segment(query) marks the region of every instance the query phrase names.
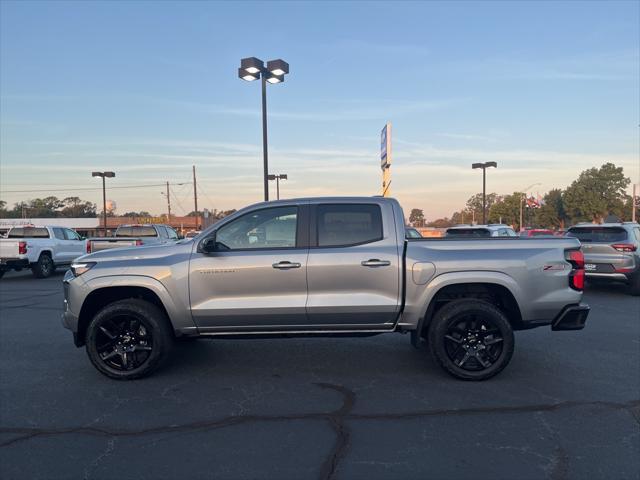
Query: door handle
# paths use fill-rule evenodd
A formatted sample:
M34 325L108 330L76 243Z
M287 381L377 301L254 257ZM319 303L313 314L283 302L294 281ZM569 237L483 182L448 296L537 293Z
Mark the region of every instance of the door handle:
M360 262L362 266L371 267L378 267L387 266L391 265L391 262L387 260L372 259L368 259L370 260Z
M280 261L282 262L272 264L272 267L278 269L284 269L284 270L288 269L299 268L301 267L301 263L285 261Z

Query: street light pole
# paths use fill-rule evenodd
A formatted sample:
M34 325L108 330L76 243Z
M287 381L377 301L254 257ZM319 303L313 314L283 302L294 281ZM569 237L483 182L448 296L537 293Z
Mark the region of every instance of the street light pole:
M277 200L279 200L279 182L282 178L282 180L287 180L289 175L285 174L277 174L279 175L273 174L269 174L268 176L268 180L276 180L277 192Z
M115 173L110 171L98 172L92 172L92 177L102 177L103 202L103 223L104 223L103 227L104 236L107 237L107 220L106 199L106 185L105 178L111 178L115 177Z
M241 58L241 65L238 71L238 77L246 81L253 81L261 78L262 104L262 119L263 141L263 175L264 201L269 201L268 180L268 139L266 95L266 82L274 84L284 82L284 76L289 73L289 67L288 63L280 59L268 61L266 68L263 61L255 57Z
M497 162L493 161L489 161L491 162L477 163L472 164L472 169L476 169L481 168L483 171L483 182L482 203L482 211L483 225L486 225L486 169L490 167L497 168Z
M261 79L262 95L262 113L263 147L263 173L264 195L264 200L269 201L268 182L268 138L267 134L268 128L267 129L266 96L266 78L263 74Z

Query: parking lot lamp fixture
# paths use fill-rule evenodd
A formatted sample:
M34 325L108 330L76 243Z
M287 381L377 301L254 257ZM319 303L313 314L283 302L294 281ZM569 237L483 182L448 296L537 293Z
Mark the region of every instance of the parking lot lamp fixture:
M472 163L472 169L482 169L483 171L482 209L483 219L482 224L486 226L486 169L490 167L497 168L497 164L495 161L480 163Z
M289 175L285 174L279 174L277 175L273 174L269 174L268 176L268 180L276 180L277 190L277 200L279 200L279 181L282 180L287 180Z
M264 198L265 202L269 200L268 184L268 152L267 129L266 98L266 83L275 84L284 82L285 75L289 73L289 67L288 63L281 59L271 60L267 62L266 67L263 61L255 57L242 58L240 66L238 70L238 77L246 81L252 81L261 79L262 95L262 119L263 141L263 176Z
M104 221L103 228L104 236L107 237L107 221L106 198L106 191L105 178L111 178L115 177L115 173L110 171L99 172L96 171L92 172L92 177L102 177L103 201L103 223Z

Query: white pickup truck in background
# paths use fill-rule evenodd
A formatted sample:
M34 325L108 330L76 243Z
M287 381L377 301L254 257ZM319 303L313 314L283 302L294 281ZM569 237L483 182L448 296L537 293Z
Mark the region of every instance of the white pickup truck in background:
M6 238L0 239L0 278L6 271L13 270L19 271L30 267L35 277L40 278L46 278L53 274L56 268L69 266L74 259L87 253L85 240L75 231L67 228L50 226L22 226L12 228L8 233Z

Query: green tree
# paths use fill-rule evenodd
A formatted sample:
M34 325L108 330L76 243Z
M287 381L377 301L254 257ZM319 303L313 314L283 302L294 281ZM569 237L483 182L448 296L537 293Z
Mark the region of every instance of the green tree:
M482 193L477 193L468 199L466 203L466 210L470 215L470 220L466 223L471 223L472 219L475 219L476 222L482 222L483 210ZM488 213L491 208L496 202L498 198L497 193L488 193L486 196L486 207Z
M88 218L96 216L96 204L86 201L81 200L79 197L68 197L62 200L64 207L60 212L60 216L72 218Z
M119 216L126 217L152 217L152 215L147 211L143 211L135 212L137 211L133 211L129 212L126 212Z
M436 228L447 228L453 225L454 224L450 218L446 217L444 217L427 223L426 226Z
M539 226L547 228L556 228L554 229L564 228L567 220L567 215L565 211L563 193L561 189L553 189L546 193L543 199L543 205L536 211L536 222Z
M422 209L419 209L416 208L412 209L409 218L409 222L414 226L416 226L420 227L424 226L425 220L424 214Z
M611 163L606 163L599 168L595 167L584 171L578 177L566 190L564 196L564 202L566 213L572 222L583 221L601 222L604 217L610 213L623 217L624 205L627 198L625 191L631 180L625 176L622 167L617 167Z
M520 228L520 204L523 194L520 192L514 192L514 194L502 196L493 203L489 211L488 219L490 223L502 223L514 226L518 231Z

